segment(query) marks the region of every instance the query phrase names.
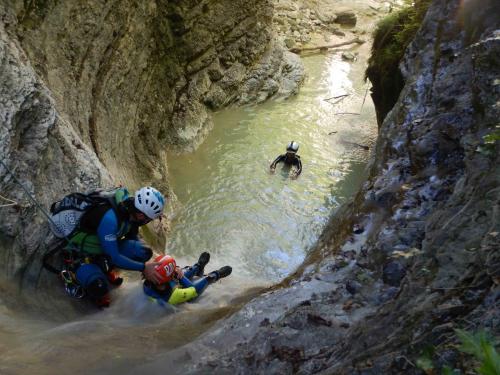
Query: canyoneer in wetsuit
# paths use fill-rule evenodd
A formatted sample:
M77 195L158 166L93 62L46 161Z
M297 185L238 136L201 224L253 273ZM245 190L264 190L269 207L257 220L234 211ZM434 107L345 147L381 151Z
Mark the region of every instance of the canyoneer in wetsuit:
M69 255L73 271L77 282L91 299L100 307L109 307L109 283L118 285L123 281L111 271L114 267L122 269L142 272L145 278L154 282L160 282L160 277L154 268L159 264L155 262L145 263L152 257L153 251L138 238L139 227L153 220L161 217L165 203L165 199L161 193L152 187L143 187L135 193L134 197L129 197L127 189L116 189L114 203L98 205L89 209L81 218L78 230L72 235L66 248Z
M143 287L144 293L153 301L163 306L167 304L174 305L193 300L197 297L205 290L207 286L222 278L229 276L233 269L229 266L225 266L204 276L204 268L210 259L210 254L204 251L200 256L198 262L192 266L186 267L182 270L177 266L175 261L171 256L167 255L159 256L154 260L161 263L156 267L157 271L161 278L161 282L155 284L148 280L144 280Z
M286 165L292 166L296 168L295 172L292 174L292 178L297 178L301 173L302 169L302 165L300 157L296 154L299 148L299 144L295 141L291 141L287 146L285 154L280 155L274 160L270 166L271 173L274 173L278 163L282 162Z

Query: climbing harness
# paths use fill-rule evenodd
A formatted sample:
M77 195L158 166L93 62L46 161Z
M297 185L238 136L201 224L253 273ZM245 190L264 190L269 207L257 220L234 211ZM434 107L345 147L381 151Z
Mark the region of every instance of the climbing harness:
M76 282L76 277L73 272L66 269L63 269L60 274L61 277L64 283L65 291L72 297L77 299L81 299L85 296L85 292L81 285Z

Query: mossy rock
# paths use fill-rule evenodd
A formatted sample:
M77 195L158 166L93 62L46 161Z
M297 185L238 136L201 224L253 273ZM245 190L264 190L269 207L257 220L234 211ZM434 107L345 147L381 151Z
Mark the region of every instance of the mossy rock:
M368 62L368 67L366 71L366 76L373 84L372 97L376 107L377 115L377 121L380 126L388 112L392 109L397 100L405 82L399 69L399 65L409 44L414 38L421 24L427 10L430 4L431 0L418 0L413 3L387 16L379 22L374 32L374 40L372 48L372 54Z

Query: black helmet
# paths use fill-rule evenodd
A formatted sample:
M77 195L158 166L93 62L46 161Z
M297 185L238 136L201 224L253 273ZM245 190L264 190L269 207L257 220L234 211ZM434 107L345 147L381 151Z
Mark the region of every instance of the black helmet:
M286 150L287 152L291 152L295 153L297 152L299 148L299 144L297 142L293 141L291 141L287 146Z

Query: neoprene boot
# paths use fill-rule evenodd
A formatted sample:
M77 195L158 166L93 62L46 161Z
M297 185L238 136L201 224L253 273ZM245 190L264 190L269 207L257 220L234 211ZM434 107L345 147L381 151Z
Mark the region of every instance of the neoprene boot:
M210 259L210 254L207 252L203 252L200 256L197 263L194 265L198 267L198 269L195 275L195 276L202 277L204 274L204 268L208 263Z
M209 283L212 283L219 280L220 279L229 276L232 272L232 267L228 266L223 266L225 267L222 267L218 270L210 272L207 276Z

